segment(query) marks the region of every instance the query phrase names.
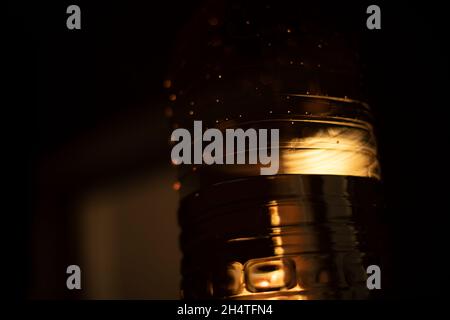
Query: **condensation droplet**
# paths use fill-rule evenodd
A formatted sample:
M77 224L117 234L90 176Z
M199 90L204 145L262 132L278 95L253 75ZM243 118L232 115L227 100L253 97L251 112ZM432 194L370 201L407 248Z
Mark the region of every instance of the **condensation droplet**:
M170 94L169 97L170 102L171 101L175 101L177 97L176 96L175 94Z
M165 115L165 116L169 118L173 116L173 111L171 107L166 107L164 111Z
M249 19L248 21L247 19L246 24L249 25L250 23Z
M222 75L219 74L218 77L220 80L222 77Z
M208 19L208 23L212 26L217 26L219 22L217 18L216 17L212 17Z
M181 183L178 181L177 181L173 183L172 188L173 190L177 191L181 189Z
M163 87L167 89L169 89L172 85L172 84L171 80L167 79L168 80L164 80L163 83Z
M189 112L189 116L190 114L192 116L194 113L193 109L192 111L191 109Z
M194 100L193 102L192 100L189 104L192 106L196 105L195 104Z

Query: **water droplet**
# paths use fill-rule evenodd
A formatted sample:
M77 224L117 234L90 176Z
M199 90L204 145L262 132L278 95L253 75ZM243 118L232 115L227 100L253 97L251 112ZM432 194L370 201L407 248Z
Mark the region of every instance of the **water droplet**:
M300 65L304 65L304 62L302 61L301 60Z
M173 116L173 109L170 107L166 107L164 111L165 115L165 116L169 118Z
M222 75L219 74L218 77L220 80L222 77Z
M318 48L322 48L322 44L318 44Z
M321 64L317 64L317 67L320 68L321 66Z
M249 25L250 23L249 19L248 21L247 19L246 24Z
M306 91L306 94L309 95L311 93L308 91Z
M217 103L221 102L220 101L217 97L216 102Z
M274 112L271 110L268 112L271 114Z
M210 19L209 17L208 23L212 26L217 26L219 22L217 18L215 17L211 17Z
M286 112L289 114L292 112L289 110Z
M294 123L295 122L291 122L292 126Z
M290 96L286 96L286 99L289 100L290 98Z
M239 115L239 118L242 118L242 115Z
M225 118L226 121L228 121L228 118Z
M291 33L293 31L289 28L287 28L286 32L289 33Z
M196 105L195 104L194 100L193 102L192 100L189 104L192 106Z
M172 189L176 191L180 190L181 186L181 183L178 181L177 181L173 183L172 188Z
M336 143L339 144L339 140L337 140Z
M270 47L272 47L270 46L272 45L270 41L267 45Z
M195 193L194 195L195 197L199 197L199 193Z
M193 109L192 111L191 109L189 112L189 116L190 114L192 116L194 113Z
M175 101L177 97L176 96L175 94L170 94L169 97L170 102L171 101Z
M172 85L172 84L171 80L167 79L168 80L164 80L163 83L163 87L167 89L169 89Z
M217 123L219 123L219 120L214 121Z
M289 63L292 65L294 62L291 60Z
M193 166L192 168L192 172L193 170L195 172L197 169L197 167Z

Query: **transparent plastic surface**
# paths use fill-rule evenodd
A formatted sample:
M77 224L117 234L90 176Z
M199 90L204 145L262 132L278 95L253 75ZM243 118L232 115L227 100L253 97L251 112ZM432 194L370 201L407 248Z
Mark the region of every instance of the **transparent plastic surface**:
M365 299L368 295L364 259L364 249L361 245L359 220L376 212L380 174L375 142L367 106L356 101L319 97L292 96L288 99L294 107L290 112L268 112L266 118L252 121L233 119L217 124L218 129L234 127L244 128L280 128L280 169L276 176L259 176L259 165L208 165L186 166L180 168L181 199L179 219L182 230L180 241L184 256L182 266L182 296L188 299L223 298L242 299Z

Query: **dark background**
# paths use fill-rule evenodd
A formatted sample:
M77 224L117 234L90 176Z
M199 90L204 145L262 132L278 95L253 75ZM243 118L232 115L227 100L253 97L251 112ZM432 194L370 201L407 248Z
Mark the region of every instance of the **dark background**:
M162 87L177 33L200 1L163 1L121 2L63 1L17 2L8 4L7 61L7 101L4 105L5 157L9 164L4 168L8 181L5 206L7 247L11 250L11 266L8 279L12 287L11 296L18 298L176 298L176 294L165 287L176 286L178 279L170 276L178 272L177 234L175 213L177 197L171 192L171 170L168 166L167 138L170 131L163 114L165 97ZM448 41L445 11L442 2L376 1L382 12L382 30L365 30L366 7L373 2L362 1L351 5L350 13L359 12L364 36L363 53L370 90L368 100L375 110L386 203L381 221L384 229L379 236L387 239L390 245L385 296L389 298L422 298L442 296L448 276L445 260L447 252L447 184L448 179L446 150L448 145ZM129 286L134 284L142 290L131 290L127 285L119 284L114 294L91 292L69 292L65 287L65 268L82 256L74 215L78 212L73 203L109 186L122 185L148 175L152 182L146 188L156 200L166 199L172 207L158 208L156 203L147 203L150 232L157 232L162 224L174 229L146 238L144 229L135 239L138 252L148 248L147 263L142 270L169 270L138 281L139 267L121 269L121 275L134 275ZM66 29L66 7L71 4L79 4L82 14L82 28L78 32ZM168 210L170 219L157 215L158 210ZM17 228L9 228L9 218Z

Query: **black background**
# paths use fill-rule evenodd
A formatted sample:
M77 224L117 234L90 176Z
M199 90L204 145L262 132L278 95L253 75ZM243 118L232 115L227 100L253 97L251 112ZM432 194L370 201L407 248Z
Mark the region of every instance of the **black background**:
M90 130L110 118L149 107L149 102L159 101L163 95L161 83L166 72L176 33L197 6L199 1L168 1L125 2L50 1L8 3L9 19L6 51L11 54L5 62L11 72L6 75L8 101L3 102L4 156L9 163L4 168L6 176L11 176L3 214L18 227L12 229L5 225L7 240L6 245L12 252L9 277L13 290L8 295L18 298L28 297L28 282L33 273L30 267L29 240L38 188L34 180L37 163L48 153L61 147L70 139ZM368 101L375 109L386 200L386 209L381 220L388 233L391 260L386 298L419 298L442 297L448 279L447 258L448 171L447 167L448 127L448 41L445 9L442 1L414 3L406 1L375 1L382 9L382 30L365 30L364 54L371 88ZM82 8L82 30L70 32L66 27L66 7L76 3ZM372 3L362 1L354 4L361 16L361 28L365 29L365 8ZM165 146L157 146L155 157L166 158Z

